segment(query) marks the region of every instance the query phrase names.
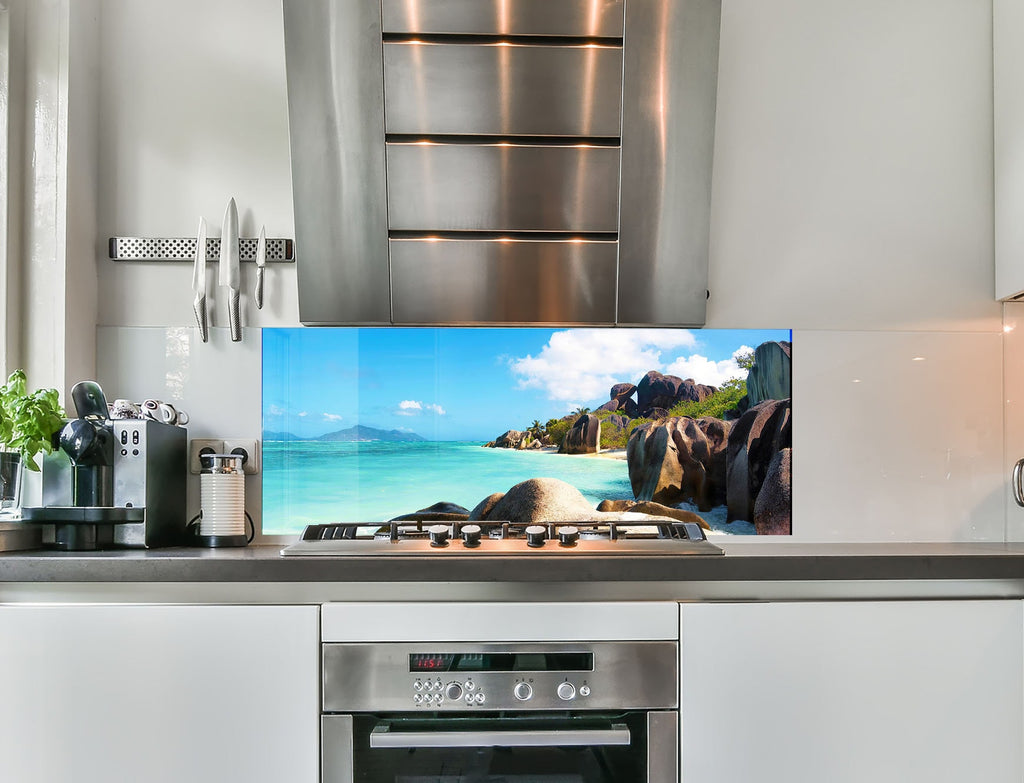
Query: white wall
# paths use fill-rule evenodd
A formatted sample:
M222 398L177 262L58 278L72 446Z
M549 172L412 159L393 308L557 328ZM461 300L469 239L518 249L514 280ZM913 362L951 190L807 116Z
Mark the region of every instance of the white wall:
M990 3L963 0L723 0L712 226L708 327L794 327L794 538L798 540L1004 540L1007 522L1003 442L1001 306L993 298L992 23ZM293 236L280 0L101 0L99 235L190 236L201 213L217 233L225 201L233 194L241 208L243 236L266 224L270 236ZM121 265L99 257L100 325L100 364L111 383L128 382L137 368L131 355L111 353L136 326L184 327L192 324L189 265ZM269 307L259 313L243 300L247 326L297 325L294 269L273 268L268 279ZM240 375L255 377L247 357L227 344L210 372L230 385ZM216 428L218 406L205 398L187 401L196 428ZM223 296L217 302L215 324L225 324Z

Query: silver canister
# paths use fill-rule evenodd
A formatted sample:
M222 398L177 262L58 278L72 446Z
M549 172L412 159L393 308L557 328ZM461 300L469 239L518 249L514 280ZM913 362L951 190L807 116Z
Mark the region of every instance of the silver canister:
M199 534L199 543L205 546L216 547L247 546L245 503L245 491L242 455L232 454L202 454L200 460L201 516Z

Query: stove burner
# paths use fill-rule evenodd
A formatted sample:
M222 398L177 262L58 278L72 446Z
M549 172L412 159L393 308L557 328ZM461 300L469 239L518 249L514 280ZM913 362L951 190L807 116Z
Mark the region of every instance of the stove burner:
M721 550L708 542L701 527L695 523L663 519L636 521L576 520L525 525L502 521L469 522L461 520L439 523L436 519L418 520L405 518L385 523L345 522L307 525L298 543L282 549L282 554L291 555L421 554L458 555L527 553L540 555L621 554L722 554Z

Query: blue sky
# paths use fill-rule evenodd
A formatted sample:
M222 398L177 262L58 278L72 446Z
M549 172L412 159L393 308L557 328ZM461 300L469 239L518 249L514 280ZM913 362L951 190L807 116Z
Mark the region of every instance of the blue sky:
M430 440L492 440L507 429L525 429L535 418L542 422L565 414L579 406L595 408L608 400L610 387L616 382L636 382L650 369L713 385L743 373L736 368L733 353L744 347L753 348L766 340L790 340L789 330L690 330L676 329L390 328L263 329L263 429L290 432L301 437L313 437L360 424L383 429L411 430Z

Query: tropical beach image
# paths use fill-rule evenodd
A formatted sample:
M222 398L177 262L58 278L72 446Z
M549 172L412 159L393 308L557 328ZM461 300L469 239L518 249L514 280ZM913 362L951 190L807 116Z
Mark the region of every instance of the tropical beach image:
M263 524L266 534L298 534L306 524L332 522L381 522L433 507L483 520L507 492L557 493L543 502L602 512L639 512L699 521L711 536L791 533L791 339L789 330L709 330L578 328L375 328L263 329Z

